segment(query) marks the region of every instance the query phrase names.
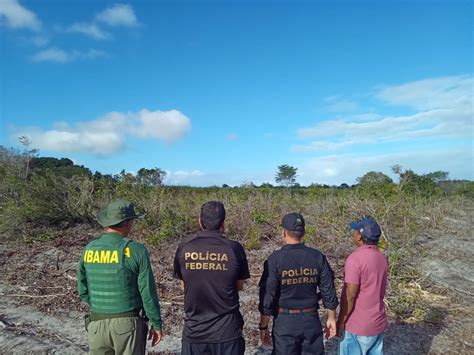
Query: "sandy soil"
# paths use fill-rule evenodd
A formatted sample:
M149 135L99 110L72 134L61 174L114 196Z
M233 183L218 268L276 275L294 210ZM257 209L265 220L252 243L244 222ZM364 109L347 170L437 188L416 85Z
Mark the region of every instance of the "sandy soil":
M79 301L75 293L75 264L83 247L99 230L89 227L80 226L53 240L29 244L0 242L0 295L2 299L0 306L0 353L39 354L78 354L87 352L87 338L84 330L82 317L86 309ZM474 354L474 314L473 301L474 285L472 276L474 244L472 215L474 211L471 205L462 211L453 211L442 228L427 231L418 238L421 252L417 264L420 271L434 284L430 290L432 302L430 319L437 320L429 322L391 321L385 339L385 353L390 354ZM150 249L161 301L167 336L157 347L148 349L150 354L171 354L179 352L182 321L182 294L171 275L171 260L179 239L167 245ZM248 354L264 354L270 351L259 347L257 325L259 317L257 310L257 285L261 270L261 260L278 245L269 240L265 250L250 251L248 255L252 277L241 297L241 307L246 321L245 332ZM338 341L332 340L326 343L327 354L335 354ZM332 259L330 251L327 258L334 264L339 278L341 262Z

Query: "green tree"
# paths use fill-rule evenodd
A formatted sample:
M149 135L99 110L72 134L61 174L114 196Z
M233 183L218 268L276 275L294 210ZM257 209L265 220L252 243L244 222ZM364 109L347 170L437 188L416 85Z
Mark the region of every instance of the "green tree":
M143 185L146 186L162 186L164 177L166 176L166 172L158 168L149 169L143 168L141 168L137 173L136 178L138 183Z
M423 196L429 196L434 194L440 191L435 181L428 177L427 174L423 175L419 175L412 171L413 170L408 169L400 174L400 183L403 191Z
M389 184L393 183L393 181L390 177L386 175L381 172L370 171L361 177L357 178L357 181L359 185L367 186L368 185L376 185Z
M30 173L37 175L44 175L48 172L51 172L56 175L68 178L75 176L86 176L91 177L92 175L91 171L83 166L74 165L73 161L67 158L63 158L59 159L51 157L36 157L31 160L30 167Z
M397 191L396 187L393 183L393 181L390 177L386 175L381 172L370 171L361 177L357 178L357 189L362 193L373 197L377 197L382 196L387 197L392 195Z
M275 176L275 181L280 184L287 187L291 187L295 185L296 181L297 174L297 168L285 164L283 165L278 166L278 170L276 175Z
M24 159L25 165L25 169L24 180L28 179L29 172L30 168L30 163L33 158L37 156L38 152L38 149L30 149L31 143L31 139L25 136L18 137L20 142L24 147L23 157Z
M252 182L251 181L249 182L245 181L239 186L242 188L256 188L256 185Z
M438 184L441 182L448 180L449 174L448 172L442 171L436 171L426 174L425 176L433 181Z

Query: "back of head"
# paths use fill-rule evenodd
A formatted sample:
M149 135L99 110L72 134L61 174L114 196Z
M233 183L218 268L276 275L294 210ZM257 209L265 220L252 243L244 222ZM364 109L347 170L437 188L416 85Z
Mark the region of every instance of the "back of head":
M287 234L293 238L297 239L301 239L304 235L305 231L305 222L304 218L301 214L297 213L291 213L284 216L282 220L282 226L285 230Z
M218 231L222 226L224 222L226 213L223 203L218 201L209 201L202 205L200 215L200 219L201 225L204 230Z
M373 245L377 245L380 237L382 233L381 229L378 223L374 219L367 217L357 222L353 222L350 224L350 228L357 231L361 232L361 237L364 244Z
M127 221L132 219L143 218L145 214L137 214L133 203L127 200L121 199L117 199L109 203L107 207L97 212L97 221L104 227L115 229L121 228L125 227L128 223Z

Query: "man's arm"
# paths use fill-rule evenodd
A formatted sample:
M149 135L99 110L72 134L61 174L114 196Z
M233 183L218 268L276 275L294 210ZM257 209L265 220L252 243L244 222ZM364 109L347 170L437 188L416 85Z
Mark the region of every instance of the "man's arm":
M323 304L325 308L331 310L335 310L339 304L335 287L334 282L334 274L325 256L323 254L323 258L321 266L319 288L321 292L321 296Z
M326 338L330 338L336 335L337 331L336 320L336 310L338 303L337 295L334 283L334 274L325 256L323 254L323 260L320 272L320 279L319 288L321 292L322 299L324 307L327 309L327 318L325 330Z
M153 330L158 331L162 330L162 323L160 307L155 281L150 261L148 252L144 246L143 250L139 251L139 256L138 261L139 265L138 284L139 291L141 296L144 309L147 316L150 320Z
M276 311L278 300L276 296L279 290L280 284L280 277L277 270L276 265L275 266L270 258L264 264L264 270L261 279L259 283L259 310L261 314L268 316L272 316L276 315Z
M345 283L342 291L341 298L341 305L340 312L338 318L338 329L344 329L346 322L352 311L354 307L355 300L357 296L359 289L359 284Z
M260 337L263 345L270 346L271 344L271 338L269 330L270 315L276 315L276 293L280 284L278 272L276 270L272 265L271 277L270 278L269 262L267 259L264 264L264 268L261 279L259 283L259 305L258 307L261 314L259 323Z
M237 247L236 254L239 264L239 270L237 279L236 283L236 287L238 291L242 291L244 287L244 284L245 280L250 278L250 275L248 263L245 251L241 244L237 244Z
M356 259L352 258L349 256L346 261L344 268L344 286L341 295L341 307L337 323L338 334L340 334L346 323L350 315L353 310L356 298L360 287L360 283L361 271Z
M82 301L90 305L89 300L88 288L86 275L86 271L84 265L83 258L83 254L81 254L81 258L77 266L77 283L78 293L81 300Z
M244 284L245 280L237 280L236 286L238 291L242 291L244 288Z

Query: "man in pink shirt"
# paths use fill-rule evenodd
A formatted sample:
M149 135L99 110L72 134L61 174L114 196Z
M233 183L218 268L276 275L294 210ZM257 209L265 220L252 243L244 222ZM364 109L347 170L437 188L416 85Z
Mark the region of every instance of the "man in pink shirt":
M341 307L337 324L338 334L343 334L343 338L339 346L339 355L347 355L367 354L374 355L383 354L383 332L387 327L388 323L383 299L386 291L388 272L388 262L386 257L377 247L381 232L380 226L371 218L365 218L358 222L354 222L350 224L353 236L353 240L357 247L347 259L344 268L344 285L341 297Z

